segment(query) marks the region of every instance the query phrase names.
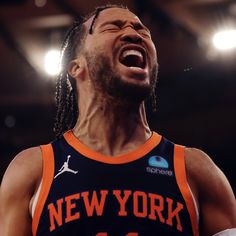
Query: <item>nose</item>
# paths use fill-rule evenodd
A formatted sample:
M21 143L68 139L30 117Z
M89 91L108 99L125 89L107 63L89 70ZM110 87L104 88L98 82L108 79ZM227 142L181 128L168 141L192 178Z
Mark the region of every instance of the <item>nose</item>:
M143 41L141 36L136 30L131 27L127 27L123 33L122 37L121 35L121 40L125 42L132 43L137 43L137 44L142 42Z

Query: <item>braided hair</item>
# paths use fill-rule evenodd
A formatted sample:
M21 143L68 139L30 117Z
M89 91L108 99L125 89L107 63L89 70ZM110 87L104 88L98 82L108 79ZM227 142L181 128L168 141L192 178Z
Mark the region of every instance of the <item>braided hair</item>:
M97 9L86 17L81 17L76 19L71 27L68 31L64 40L62 44L61 55L61 61L60 65L62 69L57 79L56 86L56 108L57 108L54 127L54 130L56 137L60 137L65 131L72 129L75 125L79 115L78 104L78 92L77 92L75 79L68 74L68 66L71 61L76 58L77 54L79 53L83 43L83 39L85 38L86 34L86 29L84 24L90 17L94 16L88 33L91 34L93 33L93 27L98 16L100 12L106 9L111 8L120 8L127 9L127 7L120 5L105 5L105 6L98 7Z

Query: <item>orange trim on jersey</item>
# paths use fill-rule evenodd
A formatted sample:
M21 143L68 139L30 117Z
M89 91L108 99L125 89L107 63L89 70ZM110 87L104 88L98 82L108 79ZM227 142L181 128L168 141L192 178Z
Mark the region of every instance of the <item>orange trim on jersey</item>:
M93 160L109 164L122 164L130 162L139 159L145 155L149 152L156 146L160 143L161 139L160 135L154 132L153 133L151 137L142 145L135 150L122 155L116 156L107 156L92 150L88 147L79 141L74 135L72 131L67 131L64 135L65 140L77 151L83 155Z
M33 236L36 236L38 226L39 222L43 209L45 203L50 190L54 175L54 155L51 143L47 145L42 145L41 148L42 153L43 167L42 184L39 196L35 210L35 211L32 222L32 230Z
M186 204L189 214L190 214L192 229L194 236L199 236L198 224L196 208L195 207L193 196L192 196L190 188L187 181L185 163L185 157L184 152L185 146L175 145L174 148L174 168L176 176L176 180L178 185Z

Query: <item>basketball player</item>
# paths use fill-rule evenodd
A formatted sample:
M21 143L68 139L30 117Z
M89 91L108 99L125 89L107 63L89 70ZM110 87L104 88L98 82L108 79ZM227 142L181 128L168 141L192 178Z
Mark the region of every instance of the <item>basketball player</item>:
M59 77L56 96L58 108L55 130L58 138L51 144L31 148L20 153L9 166L2 181L0 197L1 221L1 236L26 236L31 235L44 236L51 235L76 236L80 235L97 236L142 236L159 235L163 236L184 235L223 236L236 235L236 208L234 195L226 178L206 154L199 150L176 145L149 129L145 114L144 100L149 96L154 94L158 68L156 50L149 31L135 15L127 9L119 6L101 7L84 21L75 23L66 38L63 49L63 69Z

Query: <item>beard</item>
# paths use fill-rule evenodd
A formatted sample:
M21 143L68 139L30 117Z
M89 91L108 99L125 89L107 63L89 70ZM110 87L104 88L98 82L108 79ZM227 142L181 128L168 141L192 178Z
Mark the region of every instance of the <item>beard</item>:
M102 53L98 53L91 55L85 52L86 61L87 59L89 73L91 80L96 92L106 98L110 98L113 100L122 104L125 103L134 103L139 104L149 97L154 95L157 81L158 68L158 64L156 62L151 70L150 77L150 84L134 84L123 80L121 75L115 71L110 62L108 57Z

